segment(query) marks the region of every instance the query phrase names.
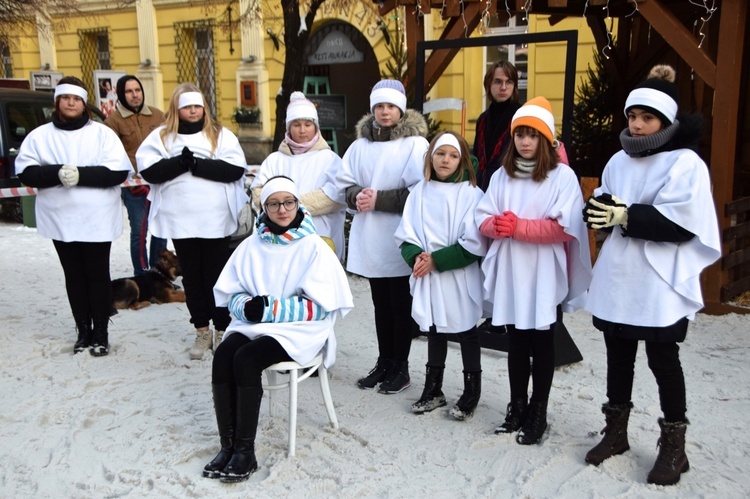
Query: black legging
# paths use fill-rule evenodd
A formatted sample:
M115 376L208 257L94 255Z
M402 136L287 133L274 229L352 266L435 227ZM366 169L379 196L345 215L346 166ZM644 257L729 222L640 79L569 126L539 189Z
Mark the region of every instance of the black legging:
M413 334L418 328L411 315L412 297L410 291L409 276L402 277L374 278L369 279L375 316L375 322L380 358L408 361Z
M78 319L86 319L96 317L109 317L112 305L112 292L110 274L110 256L111 242L65 242L54 240L53 243L56 250L64 272L67 295L73 315Z
M229 384L238 387L262 387L262 371L273 364L292 360L280 344L270 336L262 336L252 341L241 333L232 333L223 340L215 352L212 367L212 384Z
M229 246L229 238L210 239L194 238L187 239L172 239L181 266L187 306L191 316L190 322L197 328L208 327L211 319L216 330L225 331L231 321L227 307L216 307L213 292L213 288L219 276L231 253Z
M533 385L532 402L542 402L548 400L554 373L554 324L547 330L520 330L508 324L508 365L511 400L526 399L528 391L528 383L531 375ZM529 359L533 355L533 363Z
M458 333L437 333L433 325L427 334L428 342L428 366L441 368L445 366L445 362L447 355L448 341L454 341L460 344L464 372L477 372L481 371L481 350L478 331L475 326L466 331Z
M679 345L675 342L655 342L645 341L648 365L655 377L659 391L660 404L665 420L672 422L684 421L686 417L686 391L684 377L679 357ZM607 352L607 396L611 404L623 404L631 402L635 363L638 345L638 340L626 339L605 332L604 336Z

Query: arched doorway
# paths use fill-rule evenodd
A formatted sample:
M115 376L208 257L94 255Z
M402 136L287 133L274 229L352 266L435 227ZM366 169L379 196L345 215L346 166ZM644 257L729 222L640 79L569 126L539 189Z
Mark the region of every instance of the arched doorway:
M373 50L366 38L351 24L338 20L323 22L312 34L306 46L304 74L308 77L327 77L329 86L325 91L329 94L346 96L346 126L335 129L338 146L338 153L342 156L348 147L356 138L355 125L369 109L369 94L372 87L380 78L378 63ZM304 93L310 93L307 88Z

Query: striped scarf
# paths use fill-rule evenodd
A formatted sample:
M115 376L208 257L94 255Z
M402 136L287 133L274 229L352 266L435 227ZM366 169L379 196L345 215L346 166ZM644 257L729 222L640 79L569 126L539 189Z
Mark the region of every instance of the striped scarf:
M262 241L271 244L276 244L287 245L308 235L317 233L314 223L310 214L304 206L300 205L299 208L303 214L303 219L298 228L292 228L281 234L277 235L273 233L264 221L266 217L259 217L257 228L258 234Z

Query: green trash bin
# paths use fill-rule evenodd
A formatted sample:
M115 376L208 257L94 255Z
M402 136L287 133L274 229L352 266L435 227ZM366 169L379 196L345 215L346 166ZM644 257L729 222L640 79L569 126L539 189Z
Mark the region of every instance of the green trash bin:
M36 228L35 209L35 204L36 196L23 196L21 198L23 225L27 227Z

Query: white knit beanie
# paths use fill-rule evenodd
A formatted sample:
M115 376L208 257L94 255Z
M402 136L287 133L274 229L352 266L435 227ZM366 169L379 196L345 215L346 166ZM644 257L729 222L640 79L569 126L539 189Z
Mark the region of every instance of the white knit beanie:
M404 86L400 81L391 79L380 80L374 87L370 95L370 109L372 113L376 105L383 103L388 103L398 107L403 115L407 108L407 100Z
M286 117L286 127L288 131L292 122L300 119L313 121L316 127L319 128L319 123L317 111L315 106L312 102L308 100L302 92L296 91L290 95L290 102L287 108Z

